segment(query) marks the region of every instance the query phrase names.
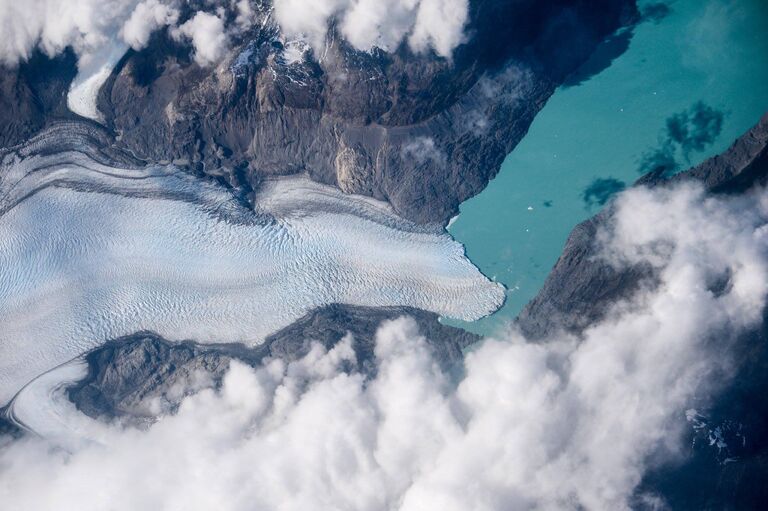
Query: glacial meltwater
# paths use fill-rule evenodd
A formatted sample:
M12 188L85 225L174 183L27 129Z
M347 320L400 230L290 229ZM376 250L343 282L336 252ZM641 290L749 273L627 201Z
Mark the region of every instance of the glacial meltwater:
M632 31L619 32L565 85L556 92L536 118L527 135L505 161L500 172L482 193L460 205L460 215L448 228L452 235L465 245L468 257L488 276L507 286L506 305L493 315L472 323L445 321L487 335L513 319L540 288L559 255L570 231L576 224L596 213L612 194L630 185L645 172L663 167L670 172L686 169L723 150L754 124L768 108L768 3L763 0L679 0L671 2L639 2L643 18Z

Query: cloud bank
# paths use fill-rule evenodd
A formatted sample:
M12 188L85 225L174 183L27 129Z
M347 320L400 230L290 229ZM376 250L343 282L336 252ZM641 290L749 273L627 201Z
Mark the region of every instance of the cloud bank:
M210 64L221 58L228 45L228 38L221 15L200 11L181 26L176 26L180 15L178 0L75 0L64 2L57 0L33 0L31 5L10 0L0 0L0 23L4 36L0 44L0 61L10 65L28 58L36 47L53 57L70 45L81 58L80 66L87 65L90 58L100 52L103 47L125 43L136 49L145 48L153 32L166 26L174 27L174 36L178 39L188 39L194 47L196 61L202 65ZM240 26L249 24L252 13L248 2L232 3L238 14L236 21ZM210 3L228 5L231 3L223 1Z
M175 39L190 39L195 49L194 59L201 66L215 63L224 56L228 47L228 37L225 31L224 21L219 16L199 11L195 16L171 32Z
M12 65L29 58L36 47L52 57L71 46L80 57L86 59L106 45L127 44L136 49L145 48L152 32L166 26L172 27L177 37L189 39L194 46L198 63L205 65L218 61L228 46L231 36L251 27L256 20L256 2L252 0L211 0L206 3L206 12L199 11L179 27L181 0L31 0L25 3L14 0L0 0L0 63ZM468 14L468 0L274 0L274 15L286 38L307 38L316 48L322 48L330 23L338 21L340 32L356 49L369 50L374 46L393 50L405 39L414 51L421 52L433 49L437 54L448 57L463 40Z
M0 25L4 37L0 41L0 62L10 65L29 58L36 47L53 57L70 45L81 58L85 59L105 46L117 44L116 35L123 41L137 49L145 46L152 31L165 25L175 23L179 14L173 3L156 0L75 0L65 2L58 0L31 0L27 3L13 0L0 0Z
M375 46L387 50L394 50L404 39L413 51L422 52L432 48L438 55L449 57L457 46L463 42L465 25L468 17L468 0L275 0L275 15L282 30L288 37L306 37L315 48L323 48L329 24L337 19L340 32L355 48L366 51Z
M100 441L70 453L53 450L37 437L13 442L0 451L0 499L17 509L303 509L406 510L629 509L635 489L652 459L675 457L689 401L712 392L734 369L727 355L735 334L758 323L765 304L768 193L761 191L738 198L707 198L700 188L688 185L672 190L630 190L617 198L615 221L598 236L607 258L618 265L649 261L659 272L660 285L618 305L605 320L589 328L579 339L563 335L544 343L528 343L513 331L486 342L465 356L464 374L457 383L442 373L412 320L404 318L381 325L375 350L377 373L373 379L344 369L355 356L349 336L328 352L317 345L305 358L289 364L273 359L257 369L234 363L219 390L207 389L185 399L176 414L162 417L146 431L104 425Z
M149 38L154 31L165 26L175 25L178 20L179 14L178 10L157 0L147 0L137 5L127 20L122 27L121 36L125 42L135 49L140 49L144 47L148 44Z
M31 0L27 2L20 2L13 0L1 0L0 5L0 25L3 36L0 40L0 59L6 63L14 63L28 58L36 46L49 55L58 54L68 46L72 46L77 52L96 48L109 40L109 33L117 19L128 17L130 13L133 2L121 0L80 0L68 2L53 0Z

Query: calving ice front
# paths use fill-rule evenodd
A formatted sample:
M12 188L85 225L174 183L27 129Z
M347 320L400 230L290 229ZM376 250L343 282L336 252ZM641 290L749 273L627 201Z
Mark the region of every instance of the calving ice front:
M731 356L741 334L760 324L768 279L768 193L761 189L736 197L710 198L697 186L687 184L671 189L637 189L624 193L616 203L612 222L600 231L601 255L615 265L649 264L658 275L658 282L620 303L579 336L559 335L531 344L513 330L484 342L465 356L462 375L455 380L441 369L412 319L404 318L383 324L377 334L372 371L358 371L353 338L347 336L329 350L317 344L303 357L290 363L275 357L253 367L234 361L220 385L204 384L205 373L188 378L191 395L145 430L92 420L78 412L51 380L30 387L31 400L21 392L17 418L55 438L60 433L69 438L69 452L51 451L45 440L32 437L12 444L0 453L0 497L19 508L126 509L367 509L448 510L481 509L625 509L659 504L658 496L636 490L649 466L677 458L689 403L717 392L737 368ZM23 411L49 388L54 402L42 414ZM70 441L78 430L87 442Z

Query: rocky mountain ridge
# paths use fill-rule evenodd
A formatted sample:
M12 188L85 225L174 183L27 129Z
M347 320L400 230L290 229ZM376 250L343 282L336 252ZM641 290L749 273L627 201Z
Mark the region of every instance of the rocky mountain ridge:
M500 2L478 0L471 2L466 42L448 59L429 53L414 53L404 44L390 53L375 49L369 52L353 49L331 26L323 52L316 52L303 42L285 40L271 16L271 2L259 3L256 23L233 41L230 56L213 68L196 65L189 47L174 40L166 31L156 32L146 50L128 51L99 92L98 105L119 146L148 162L175 161L200 175L212 177L248 195L266 176L305 172L318 182L335 185L349 193L358 193L389 201L400 215L420 223L445 222L456 213L459 203L481 191L498 170L504 158L525 134L533 118L557 86L584 63L607 36L639 19L633 0L576 0ZM71 51L52 60L40 55L0 75L0 91L9 103L0 116L0 146L16 145L54 119L74 119L63 98L76 70ZM182 15L188 16L206 3L193 1Z

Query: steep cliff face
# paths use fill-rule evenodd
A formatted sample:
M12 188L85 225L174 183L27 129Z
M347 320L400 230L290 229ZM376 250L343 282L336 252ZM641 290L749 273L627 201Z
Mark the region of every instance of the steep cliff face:
M388 200L401 215L418 222L444 222L457 211L458 203L479 192L495 174L507 153L515 146L556 86L583 63L605 37L636 18L635 3L628 0L601 0L597 3L579 0L499 2L480 0L472 3L467 43L457 48L451 61L433 54L415 54L404 45L392 53L356 51L331 29L323 52L314 52L300 42L283 40L266 4L254 29L243 35L226 61L213 68L199 68L187 49L178 45L162 32L156 35L146 50L128 53L100 92L99 107L124 146L148 160L177 160L247 192L268 175L307 172L314 180L339 186L342 190Z
M641 285L653 285L654 275L649 267L635 266L619 271L597 258L596 234L601 225L607 225L613 211L610 205L597 215L575 227L568 238L562 254L536 297L526 306L517 319L519 326L528 338L543 338L561 328L571 332L578 332L603 316L608 307L617 301L628 297ZM669 178L653 172L640 179L637 184L651 187L668 185L687 180L694 180L701 183L712 193L738 193L756 184L765 183L768 178L768 113L751 130L737 140L727 151L704 162L698 166Z

